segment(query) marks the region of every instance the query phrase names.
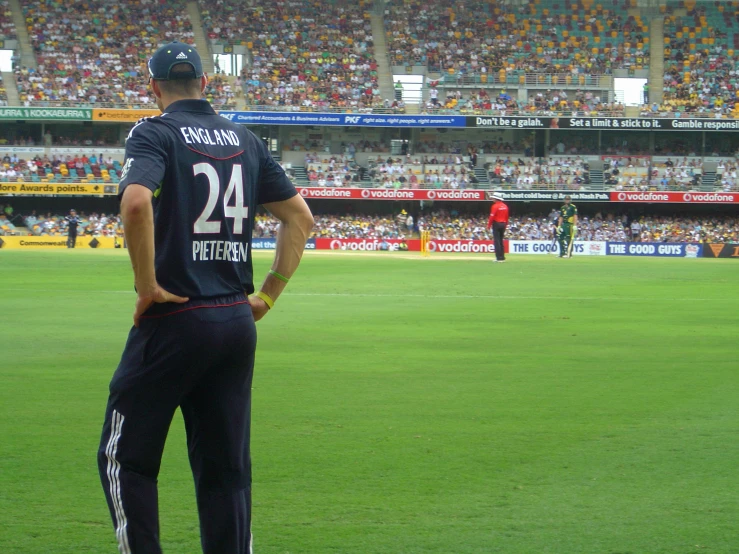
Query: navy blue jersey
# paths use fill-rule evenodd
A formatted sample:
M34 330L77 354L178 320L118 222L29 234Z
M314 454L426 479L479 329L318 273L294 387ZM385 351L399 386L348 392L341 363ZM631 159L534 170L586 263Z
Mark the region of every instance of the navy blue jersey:
M119 185L119 198L129 184L141 184L154 192L155 265L157 282L167 291L193 299L225 296L245 291L250 294L254 291L250 248L255 211L258 205L287 200L298 193L280 166L272 158L263 142L247 129L218 116L206 100L183 100L171 104L161 116L142 120L131 130L126 143L126 158Z
M68 230L72 233L76 233L77 231L78 226L81 220L78 216L73 216L69 215L65 217L65 218L68 224Z

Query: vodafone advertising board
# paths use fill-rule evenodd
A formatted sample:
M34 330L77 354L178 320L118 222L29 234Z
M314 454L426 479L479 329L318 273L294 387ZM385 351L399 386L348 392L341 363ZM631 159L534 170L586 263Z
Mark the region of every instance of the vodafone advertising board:
M315 243L316 250L335 250L365 252L370 251L420 251L420 241L416 239L403 240L397 239L371 239L349 238L316 238ZM429 251L433 253L495 253L493 241L481 240L432 240L428 244ZM505 241L505 251L509 252L508 241Z
M437 190L403 189L356 188L298 187L298 191L301 196L310 199L343 199L366 200L394 200L399 201L403 200L460 201L483 201L488 200L486 192L481 190Z
M369 251L398 251L402 250L415 251L420 251L420 240L416 239L403 240L399 239L375 239L353 238L316 238L314 247L318 250L336 250L366 252Z
M444 239L435 240L433 239L428 242L428 248L431 253L495 253L494 242L485 240L466 240ZM504 241L504 251L507 253L509 249L508 241Z
M313 199L413 201L490 201L485 190L450 190L446 189L436 190L407 189L299 187L298 191L304 198ZM599 201L645 203L726 204L739 203L739 193L715 192L620 191L596 193L586 191L570 193L579 201ZM564 193L555 191L505 191L494 191L500 193L510 201L558 201Z
M727 204L739 203L739 193L715 192L683 192L649 191L645 192L639 191L610 192L610 201L615 202L658 203Z

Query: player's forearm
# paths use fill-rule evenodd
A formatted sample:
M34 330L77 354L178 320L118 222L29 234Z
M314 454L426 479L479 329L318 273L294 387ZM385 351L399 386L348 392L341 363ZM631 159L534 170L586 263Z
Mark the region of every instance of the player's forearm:
M299 266L306 244L313 226L313 218L309 211L307 214L300 213L282 222L277 235L276 254L272 267L272 271L287 279L291 278ZM270 272L262 285L261 290L276 301L288 283Z
M153 292L156 288L156 279L154 261L154 236L153 209L150 201L143 201L139 199L126 201L125 195L121 207L125 238L134 273L137 292L141 295L146 295Z

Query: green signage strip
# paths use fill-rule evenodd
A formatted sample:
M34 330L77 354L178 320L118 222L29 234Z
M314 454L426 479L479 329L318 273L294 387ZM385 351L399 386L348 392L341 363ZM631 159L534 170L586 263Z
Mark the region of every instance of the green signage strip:
M66 108L52 108L30 107L0 107L0 120L55 120L78 121L92 121L92 109Z

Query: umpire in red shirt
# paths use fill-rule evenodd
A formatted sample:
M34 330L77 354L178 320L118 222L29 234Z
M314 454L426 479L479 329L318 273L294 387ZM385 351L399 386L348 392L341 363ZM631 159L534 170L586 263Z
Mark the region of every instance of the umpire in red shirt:
M496 262L505 262L504 241L504 237L509 218L509 208L503 201L503 197L497 194L493 194L491 198L495 201L491 208L489 220L487 226L489 230L492 225L495 246Z

